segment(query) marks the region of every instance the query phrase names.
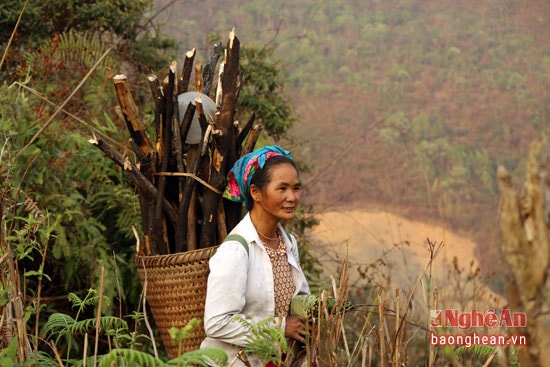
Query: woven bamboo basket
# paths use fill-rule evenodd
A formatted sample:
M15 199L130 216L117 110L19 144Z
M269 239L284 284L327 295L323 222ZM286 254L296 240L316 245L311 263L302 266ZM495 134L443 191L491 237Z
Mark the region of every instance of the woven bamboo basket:
M207 279L209 272L208 261L216 250L217 246L180 253L166 255L146 256L136 255L135 260L140 280L144 288L147 301L151 309L155 323L159 331L161 339L169 358L174 358L178 356L178 346L176 341L172 340L168 332L171 327L182 328L193 318L199 318L201 322L200 327L195 329L190 336L183 340L182 353L193 350L198 349L205 336L204 328L202 323L203 319Z

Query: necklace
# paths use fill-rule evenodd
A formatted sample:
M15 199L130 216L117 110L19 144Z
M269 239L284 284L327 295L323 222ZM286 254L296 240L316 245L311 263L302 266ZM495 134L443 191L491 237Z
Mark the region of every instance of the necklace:
M270 237L263 234L257 230L257 227L256 230L260 237L268 241L270 244L279 243L281 242L281 239L280 234L278 228L276 231L276 237Z
M278 229L276 231L276 237L269 237L263 234L256 229L257 232L260 236L261 237L270 241L280 240L280 235Z

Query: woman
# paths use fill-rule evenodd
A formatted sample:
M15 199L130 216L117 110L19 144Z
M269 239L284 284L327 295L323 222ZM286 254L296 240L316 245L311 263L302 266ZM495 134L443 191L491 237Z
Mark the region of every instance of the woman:
M236 240L225 240L210 261L210 274L208 280L204 320L205 331L207 336L200 347L217 347L226 351L231 362L248 343L249 328L236 318L254 324L271 317L274 321L272 327L280 327L286 337L303 343L305 339L305 324L302 319L288 315L291 299L298 294L310 294L309 287L299 263L297 244L294 237L286 233L280 222L292 219L300 200L301 188L297 169L290 153L278 146L268 146L239 158L228 176L229 182L224 195L228 199L245 203L248 213L230 233L244 238L244 244ZM246 356L252 367L262 366L259 356L250 354ZM240 360L233 366L246 366Z

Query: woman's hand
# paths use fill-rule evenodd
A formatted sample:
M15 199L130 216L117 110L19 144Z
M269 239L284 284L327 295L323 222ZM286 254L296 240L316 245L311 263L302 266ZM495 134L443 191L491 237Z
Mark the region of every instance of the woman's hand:
M305 321L299 317L291 316L287 316L286 319L285 336L296 340L305 344L306 326Z

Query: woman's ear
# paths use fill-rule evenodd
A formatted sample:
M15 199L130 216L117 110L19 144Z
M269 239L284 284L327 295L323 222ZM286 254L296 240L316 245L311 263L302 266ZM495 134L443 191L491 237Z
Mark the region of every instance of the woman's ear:
M256 185L252 184L250 187L250 195L253 201L258 201L259 199L260 194L260 190L258 189Z

